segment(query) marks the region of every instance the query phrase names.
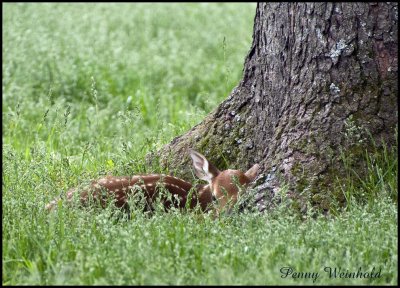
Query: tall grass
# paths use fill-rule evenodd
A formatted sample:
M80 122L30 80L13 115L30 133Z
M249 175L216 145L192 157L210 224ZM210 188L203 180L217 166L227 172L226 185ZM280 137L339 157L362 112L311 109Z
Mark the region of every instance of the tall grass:
M17 149L29 149L36 136L51 150L65 149L68 154L76 154L89 142L101 138L100 151L111 150L116 146L111 144L116 137L120 146L124 143L133 154L142 156L147 149L155 149L200 121L204 116L229 94L240 78L243 62L251 41L251 32L254 4L221 5L217 4L91 4L8 4L4 5L3 56L3 115L5 135ZM226 24L237 22L234 30ZM227 66L236 68L227 72Z
M370 142L369 149L362 150L361 156L361 165L359 162L356 170L354 167L354 155L349 154L348 152L342 151L340 157L342 163L343 163L346 176L342 179L336 178L336 189L340 190L345 198L346 202L346 209L351 209L355 204L371 205L380 199L387 198L397 202L398 200L398 155L397 128L394 135L396 140L395 145L388 145L383 141L378 145L372 136L368 131L363 131L364 137Z
M129 219L114 209L69 209L61 205L55 213L47 214L43 208L47 202L70 187L105 174L124 175L161 170L155 162L151 167L144 164L144 157L150 151L158 148L197 123L227 96L240 79L245 55L250 47L255 4L143 4L120 3L116 4L66 3L18 4L3 4L3 167L2 222L3 234L2 285L110 284L397 284L397 204L393 202L397 187L397 154L388 150L366 155L371 168L362 190L352 189L351 195L361 195L365 189L374 200L369 206L355 200L350 209L335 217L300 220L283 204L273 212L263 215L244 213L214 220L210 215L188 212L156 213L150 218L140 213L133 213ZM382 277L375 279L329 278L323 271L325 265L349 270L382 268ZM290 266L297 271L321 273L321 277L315 282L311 279L281 278L280 268Z

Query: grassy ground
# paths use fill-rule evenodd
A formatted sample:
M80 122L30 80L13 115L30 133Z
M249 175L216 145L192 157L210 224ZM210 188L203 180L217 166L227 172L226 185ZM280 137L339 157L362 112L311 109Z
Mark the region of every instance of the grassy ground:
M117 218L113 210L60 209L50 215L43 210L44 205L56 195L81 182L105 174L126 175L142 172L159 172L159 166L145 167L144 156L150 151L158 148L197 123L227 96L240 79L245 55L250 47L255 4L3 4L3 167L2 222L3 234L2 285L32 284L319 284L397 284L397 204L392 200L397 198L397 151L385 151L367 157L371 175L360 187L338 185L349 201L347 209L336 216L300 219L289 213L285 203L273 213L261 216L249 213L213 220L209 216L196 213L157 213L150 219L136 212L131 219ZM366 272L381 269L381 278L372 279L329 278L325 266L355 272L361 267ZM281 268L290 266L297 272L319 272L319 279L282 277ZM358 201L366 194L368 201Z

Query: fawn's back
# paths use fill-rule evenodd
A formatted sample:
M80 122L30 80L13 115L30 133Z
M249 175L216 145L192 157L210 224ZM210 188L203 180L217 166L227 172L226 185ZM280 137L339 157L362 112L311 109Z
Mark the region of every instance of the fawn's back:
M108 176L91 182L89 186L83 189L73 188L67 192L67 201L71 201L74 195L79 194L81 204L85 206L92 200L99 202L104 207L111 196L114 199L115 205L120 208L127 207L128 197L137 195L146 200L147 206L150 210L155 199L159 196L162 190L168 193L161 195L160 199L166 210L172 207L180 208L187 207L192 208L199 204L203 212L209 209L215 198L218 203L217 209L220 210L226 207L231 208L237 201L240 193L240 185L245 187L254 180L258 172L259 166L257 163L245 173L238 170L227 169L229 170L220 171L214 166L201 154L193 150L188 151L193 161L194 170L197 177L208 182L208 184L193 186L188 182L176 177L162 174L135 175L133 176ZM56 205L59 199L55 199L45 207L49 210L53 209ZM189 192L193 189L192 193Z

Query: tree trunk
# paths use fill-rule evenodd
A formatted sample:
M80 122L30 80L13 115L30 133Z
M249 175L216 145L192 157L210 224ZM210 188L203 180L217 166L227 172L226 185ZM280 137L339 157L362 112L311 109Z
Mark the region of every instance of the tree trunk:
M398 120L397 109L397 50L397 3L380 3L261 3L257 6L254 26L252 47L245 60L243 79L226 100L214 111L187 133L175 139L156 153L160 158L160 164L184 178L193 180L187 148L193 148L202 153L220 169L228 168L245 170L255 163L260 163L263 174L256 185L255 190L267 197L266 205L284 182L289 184L289 195L296 196L307 190L313 203L328 210L332 181L343 171L338 157L343 147L357 159L369 144L362 129L368 129L375 140L383 139L388 143L393 143ZM154 154L147 159L154 159Z

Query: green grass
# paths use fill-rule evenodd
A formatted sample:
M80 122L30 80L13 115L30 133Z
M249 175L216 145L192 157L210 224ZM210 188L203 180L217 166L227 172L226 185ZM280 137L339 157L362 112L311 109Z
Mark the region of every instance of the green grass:
M209 215L174 211L167 214L158 212L151 218L135 212L130 220L115 214L115 209L68 209L60 206L56 213L47 214L43 209L45 204L67 188L108 173L118 175L160 171L159 165L145 166L144 156L188 130L226 98L240 79L245 56L250 47L255 4L3 4L3 167L2 222L3 234L2 285L33 284L269 284L313 284L312 279L281 278L280 268L290 266L298 272L320 272L320 277L314 284L397 284L397 202L397 160L397 149L378 150L365 156L370 176L353 185L350 177L339 183L338 187L349 200L347 207L333 216L312 218L311 213L302 220L287 208L290 203L285 202L274 212L263 215L248 213L213 220ZM352 271L383 268L379 279L330 279L323 270L327 266ZM348 166L349 176L355 173Z

